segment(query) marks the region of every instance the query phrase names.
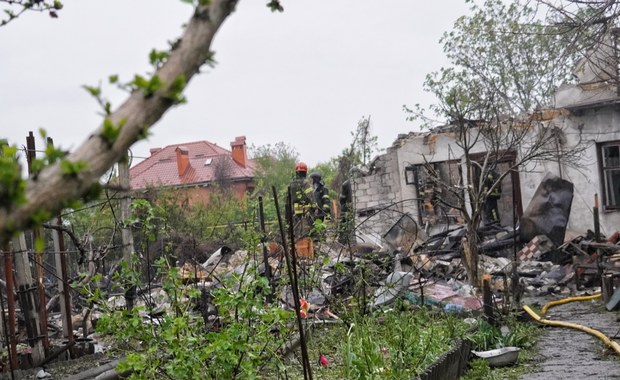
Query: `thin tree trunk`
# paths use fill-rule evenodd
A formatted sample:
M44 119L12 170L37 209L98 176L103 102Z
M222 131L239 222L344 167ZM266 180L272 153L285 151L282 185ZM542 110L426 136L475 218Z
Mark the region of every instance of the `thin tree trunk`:
M478 258L479 254L478 249L478 241L477 232L473 232L467 231L466 236L462 239L463 251L463 262L465 266L468 276L470 285L479 288L480 286L478 270Z

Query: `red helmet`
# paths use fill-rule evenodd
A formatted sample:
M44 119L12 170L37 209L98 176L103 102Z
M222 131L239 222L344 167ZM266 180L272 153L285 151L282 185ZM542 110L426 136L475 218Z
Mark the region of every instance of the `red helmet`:
M307 172L308 168L306 164L304 162L301 162L297 163L295 170L297 172Z

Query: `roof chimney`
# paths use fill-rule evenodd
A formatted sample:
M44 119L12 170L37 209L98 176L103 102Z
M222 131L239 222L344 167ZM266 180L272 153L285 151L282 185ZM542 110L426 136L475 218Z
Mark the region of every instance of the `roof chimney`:
M155 154L160 151L161 151L162 148L158 148L160 147L156 148L151 148L150 150L150 154L151 156Z
M190 165L189 160L188 149L184 146L180 146L175 149L177 161L177 165L178 171L179 176L183 176L187 170Z
M232 157L235 162L239 165L245 168L247 159L246 138L245 136L240 136L235 138L235 140L231 142Z

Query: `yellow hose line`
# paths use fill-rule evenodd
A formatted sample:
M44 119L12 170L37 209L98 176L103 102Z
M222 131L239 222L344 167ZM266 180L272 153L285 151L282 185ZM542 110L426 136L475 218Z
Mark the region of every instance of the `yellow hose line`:
M602 340L605 344L616 352L616 354L620 355L620 344L610 339L599 331L582 325L567 322L557 321L553 321L542 318L538 315L528 306L524 304L523 308L529 315L539 323L551 326L562 327L570 328L585 332L594 336Z
M548 309L554 306L555 306L572 302L579 301L585 301L594 299L599 298L601 297L601 293L599 293L591 296L572 297L568 298L566 298L561 300L553 301L547 303L542 307L541 311L543 316L547 313Z

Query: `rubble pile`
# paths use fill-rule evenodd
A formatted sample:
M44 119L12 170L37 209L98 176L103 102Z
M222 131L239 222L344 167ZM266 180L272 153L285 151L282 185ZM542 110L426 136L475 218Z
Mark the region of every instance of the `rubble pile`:
M308 317L334 319L328 304L336 298L345 300L360 291L358 278L364 275L369 310L390 306L395 300L402 299L416 305L435 305L447 311L478 311L484 306L480 292L469 283L461 259L463 250L462 239L466 231L464 226L458 227L430 236L423 241L406 234L384 240L382 245L367 243L356 246L351 251L336 242L317 244L313 260L298 260L300 283L306 285L300 293L308 305ZM499 303L506 297L512 296L514 278L518 280L519 297L524 293L537 296L553 293L568 294L584 287L599 286L602 277L620 274L620 245L612 243L595 243L591 237L576 235L557 247L546 235L537 235L526 243L522 242L519 231L508 227L493 226L481 229L479 271L490 276L495 301ZM203 265L184 265L182 273L188 280L206 289L217 286L221 280L232 273L243 273L249 267L256 267L260 275L264 274L264 264L249 257L246 251L229 252L222 254L220 249ZM282 278L283 260L280 249L271 249L268 261L275 279ZM284 286L278 298L284 308L294 309L293 295L290 286ZM407 251L400 244L403 240L414 241ZM323 265L315 265L319 259Z
M602 287L609 311L620 307L620 292L617 285L620 274L620 233L615 233L606 240L598 233L577 234L566 229L572 196L572 184L551 178L544 182L522 217L522 225L502 226L496 223L481 226L477 232L478 272L484 280L479 284L471 284L464 266L464 242L468 232L466 226L453 224L445 230L427 235L409 215L404 215L384 233L349 246L335 240L313 241L308 250L295 254L295 259L299 300L287 276L287 257L285 248L277 242L263 242L252 252L222 246L203 262L184 262L179 267L184 286L200 288L202 295L193 310L202 315L206 326L215 326L221 317L212 301L211 292L226 285L229 292L238 292L244 281L261 276L266 277L275 293L265 300L289 310L299 309L302 318L308 322L325 323L341 320L332 309L333 304L354 304L372 310L392 307L397 301L407 302L415 307L430 306L452 313L486 313L486 308L512 307L510 302L520 299L523 295L570 294L585 287ZM141 296L136 299L137 306L146 306L142 316L144 323L154 323L153 315L170 311L170 301L161 286L150 283L148 289L138 289ZM76 316L73 325L78 327L73 334L88 339L93 352L107 349L94 334L94 326L100 313L96 309ZM124 294L109 297L107 307L125 308ZM62 327L58 318L51 318L50 326L59 331ZM228 280L232 278L241 280L231 287ZM491 294L480 292L488 287Z

